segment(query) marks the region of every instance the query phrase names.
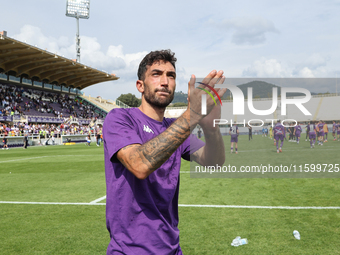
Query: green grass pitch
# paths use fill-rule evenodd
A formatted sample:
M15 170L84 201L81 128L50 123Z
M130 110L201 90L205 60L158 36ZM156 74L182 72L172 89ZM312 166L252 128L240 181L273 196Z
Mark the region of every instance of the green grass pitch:
M264 208L193 207L179 206L179 215L180 243L184 254L340 254L339 246L340 224L340 209L301 209L307 207L340 207L340 178L227 178L226 174L213 178L192 178L190 171L190 163L183 160L181 170L180 205L201 205L272 206L272 209ZM105 221L105 200L93 202L106 195L103 148L93 145L89 147L80 144L71 146L50 146L30 147L26 151L21 148L0 151L0 254L105 254L109 239ZM278 164L340 164L340 142L330 141L311 150L309 144L303 138L299 145L293 142L284 142L283 153L277 154L272 140L261 136L253 136L254 140L248 141L248 136L239 136L239 154L230 153L230 137L225 137L226 163L239 167L243 165ZM236 236L249 239L247 245L232 248L231 243ZM296 229L301 233L301 241L296 240L291 233ZM40 204L8 203L3 202L43 202ZM274 206L296 207L298 209L278 209Z

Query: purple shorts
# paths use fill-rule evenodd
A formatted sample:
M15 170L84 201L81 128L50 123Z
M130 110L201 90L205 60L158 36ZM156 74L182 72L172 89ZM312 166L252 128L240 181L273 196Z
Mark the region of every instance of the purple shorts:
M237 144L238 140L238 135L231 135L231 142L236 142Z
M340 131L337 131L337 135L340 135Z
M285 136L281 134L279 135L275 135L274 138L275 140L279 140L283 141L285 137L283 137Z
M318 136L322 136L323 137L324 136L324 132L319 132Z
M296 137L300 137L300 133L296 132L295 135Z
M316 134L309 134L309 139L316 139Z

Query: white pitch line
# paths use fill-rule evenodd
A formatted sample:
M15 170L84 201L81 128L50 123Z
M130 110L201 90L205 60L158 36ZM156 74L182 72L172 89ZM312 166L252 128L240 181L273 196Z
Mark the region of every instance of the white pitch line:
M47 157L51 157L49 156L41 156L39 157L25 158L16 159L14 160L0 161L0 163L4 163L16 161L28 160L33 159L38 159Z
M107 205L104 203L78 203L60 202L28 202L10 201L0 201L0 204L31 204L52 205Z
M53 156L42 156L38 157L24 158L17 159L4 161L0 161L0 163L3 163L12 162L26 160L37 159L51 157L60 157L73 156L71 157L80 156L89 156L87 155L55 155Z
M238 152L256 152L267 151L269 152L274 150L275 149L273 145L273 148L269 149L265 149L249 150L238 150ZM301 149L303 149L310 150L311 152L310 146L306 147L300 147L302 148L297 150L295 149L288 149L284 150L285 147L281 148L285 151L288 152L292 152L299 151L300 153ZM321 150L323 151L328 150L332 150L332 151L335 149L328 149L330 148L334 148L339 146L327 146L325 149L325 147ZM317 147L320 148L322 147Z
M316 207L312 206L308 207L302 207L282 206L255 206L235 205L199 205L183 204L179 204L179 207L199 207L218 208L230 208L239 209L243 208L250 209L288 209L292 210L311 209L333 209L340 210L340 207Z
M206 208L222 208L243 209L273 209L304 210L308 209L317 210L326 210L331 209L336 210L340 210L340 207L317 207L313 206L307 207L303 207L281 206L256 206L234 205L205 205L183 204L179 204L179 207L185 207ZM5 201L0 201L0 204L31 204L52 205L106 205L106 203L80 203L58 202L27 202Z
M106 199L106 195L102 197L97 199L90 202L90 204L93 204L101 201L105 199Z

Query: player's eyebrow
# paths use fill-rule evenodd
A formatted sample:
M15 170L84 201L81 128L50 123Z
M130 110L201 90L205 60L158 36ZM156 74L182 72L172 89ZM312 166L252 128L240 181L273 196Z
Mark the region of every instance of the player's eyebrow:
M172 76L176 77L176 72L174 71L168 71L166 72L168 76L169 75L174 75ZM162 70L158 69L154 69L150 72L153 72L162 73L166 71Z
M158 69L154 69L150 72L161 72L161 73L165 71Z

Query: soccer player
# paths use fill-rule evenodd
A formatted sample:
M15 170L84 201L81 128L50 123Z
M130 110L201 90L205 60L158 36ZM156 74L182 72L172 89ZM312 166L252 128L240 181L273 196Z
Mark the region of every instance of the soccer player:
M324 127L323 125L324 129L324 142L327 142L328 134L328 125L324 122L323 121Z
M333 121L332 132L333 137L333 141L336 141L337 126L336 121Z
M324 124L322 120L320 120L316 127L316 129L318 132L318 145L322 145L321 146L323 145L324 135Z
M311 148L314 148L315 147L316 135L316 128L315 124L312 123L314 122L308 124L309 136L310 144Z
M24 144L23 148L26 149L27 149L28 141L28 133L27 131L24 135L24 136L23 140Z
M100 141L101 137L101 134L99 129L97 129L96 140L96 145L99 146L100 146L100 143L101 139Z
M285 127L285 133L286 133L284 137L285 140L288 141L286 137L287 135L289 139L290 136L290 134L289 130L290 132L290 127Z
M7 144L8 138L7 140L6 134L3 138L3 148L2 148L4 151L5 147L8 151L9 149Z
M289 133L289 141L293 142L294 140L294 128L293 123L290 123L290 127L288 127Z
M340 121L338 121L337 128L337 136L339 142L340 140Z
M297 145L298 143L299 145L300 135L302 131L302 129L299 123L296 123L298 124L294 127L294 132L293 134L296 138Z
M103 128L106 186L106 224L111 237L106 254L136 254L140 255L161 254L182 255L179 243L178 213L179 179L181 159L193 160L202 165L209 166L218 164L222 165L225 160L225 153L223 141L219 128L212 125L214 119L221 118L221 108L220 104L215 105L212 97L207 97L206 105L207 115L201 115L202 96L205 92L195 87L195 75L190 76L188 94L188 109L177 119L164 118L165 108L173 101L176 84L175 56L170 50L152 51L144 57L139 66L136 87L143 97L139 108L117 108L110 111L106 117ZM219 79L221 84L224 79L223 72L212 70L202 82L213 88ZM198 123L202 129L205 137L205 143L191 133ZM215 89L220 97L225 93L227 89ZM212 91L201 84L201 88ZM217 95L212 93L217 101Z
M270 140L271 139L273 139L273 130L272 126L270 126L269 131Z
M274 134L274 138L276 142L277 153L278 153L282 152L283 143L284 137L285 139L286 132L284 127L281 123L279 119L273 129ZM279 140L281 140L280 148L279 146Z
M248 129L249 133L248 132L249 137L249 141L252 140L252 128L249 124L248 127Z
M234 143L235 145L235 153L238 154L238 137L239 133L238 126L234 123L230 128L229 133L231 136L231 153L233 153Z
M202 136L202 131L200 127L198 127L197 135L200 140Z
M306 126L306 142L308 137L309 139L309 130L310 132L309 128L310 122L308 122L308 124Z
M89 146L90 146L91 142L91 138L90 134L88 134L87 138L86 142L87 141L86 145Z

